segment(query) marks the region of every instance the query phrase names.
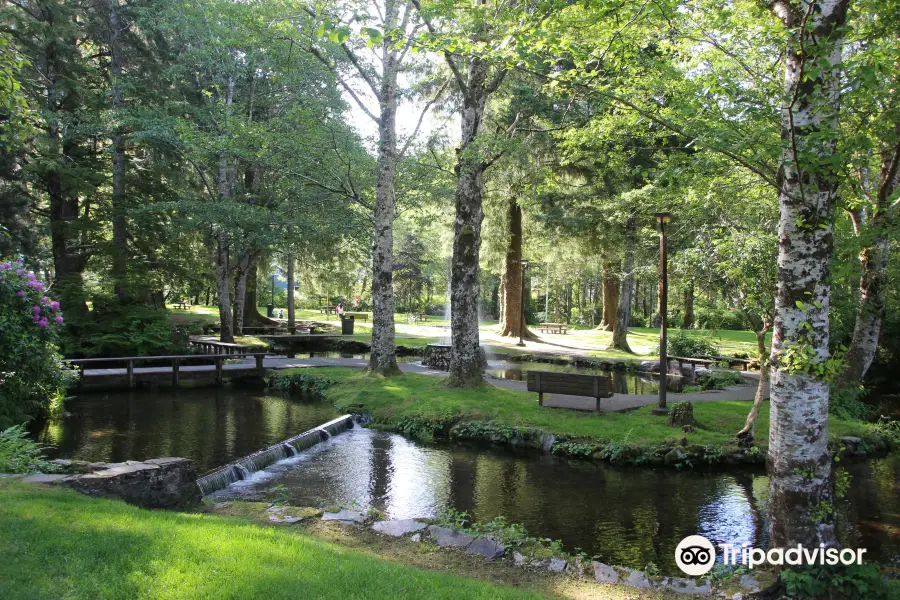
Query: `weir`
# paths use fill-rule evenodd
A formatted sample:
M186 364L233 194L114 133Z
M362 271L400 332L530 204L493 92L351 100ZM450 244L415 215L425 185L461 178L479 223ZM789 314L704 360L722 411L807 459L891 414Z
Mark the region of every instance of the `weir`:
M344 415L307 431L282 441L208 472L197 480L197 484L204 496L220 490L237 481L243 480L255 473L280 460L296 455L300 452L353 427L354 423L352 415Z

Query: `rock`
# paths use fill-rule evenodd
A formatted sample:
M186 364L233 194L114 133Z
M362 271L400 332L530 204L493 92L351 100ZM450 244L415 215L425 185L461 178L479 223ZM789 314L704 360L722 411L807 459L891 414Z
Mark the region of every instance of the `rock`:
M594 578L597 582L604 583L616 583L618 580L618 572L613 567L596 561L592 563L594 574Z
M465 554L480 555L488 559L496 559L502 557L505 552L505 546L501 544L494 538L489 536L477 539L469 545Z
M394 537L400 537L419 531L426 528L428 524L412 519L405 519L403 520L380 521L373 524L372 529L377 532Z
M345 510L341 510L335 513L329 513L327 512L322 515L322 521L336 521L343 524L361 524L364 520L363 516L360 512Z
M760 590L761 586L760 582L751 574L746 574L741 576L738 584L741 588L750 592L756 592Z
M183 458L159 458L141 462L137 461L109 465L104 469L89 474L70 476L60 480L59 484L76 490L87 495L121 499L128 503L147 508L185 508L198 505L202 497L200 490L196 483L197 475L193 461Z
M631 570L626 578L624 582L627 585L638 588L648 588L653 586L646 574L637 570Z
M560 573L564 572L568 563L565 559L557 558L550 558L548 570L555 573Z
M527 559L528 558L518 552L514 552L513 556L515 565L518 566L522 566L526 563Z
M713 372L711 369L703 367L697 367L694 369L694 373L695 377L699 377L704 375L708 375Z
M414 534L410 539L411 541L416 543L420 543L422 539L422 535L419 533Z
M34 474L22 477L20 481L31 483L54 483L68 477L68 475L62 474Z
M431 525L428 528L429 535L433 538L436 544L441 547L454 547L463 548L467 547L474 541L474 537L448 528Z
M643 372L649 372L658 373L660 368L660 361L642 361L638 366L637 370Z
M581 577L585 575L585 566L580 559L577 558L567 564L566 571L572 575L577 577Z
M279 506L270 506L264 511L268 516L269 521L275 523L294 523L321 515L321 511L316 509L305 507ZM217 509L221 504L217 504Z
M685 578L669 578L666 582L664 586L678 593L689 594L709 594L711 591L711 586L708 580L702 584L702 585L693 580Z
M684 452L679 448L675 448L664 456L663 460L665 465L670 466L676 464L680 462L684 456Z

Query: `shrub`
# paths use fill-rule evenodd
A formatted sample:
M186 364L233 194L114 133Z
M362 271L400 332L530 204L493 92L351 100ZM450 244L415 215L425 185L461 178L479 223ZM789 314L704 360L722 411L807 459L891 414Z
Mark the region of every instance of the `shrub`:
M720 351L708 335L687 333L683 330L674 330L669 333L667 340L668 355L671 356L706 358L719 355Z
M849 420L859 420L863 421L867 419L870 408L862 400L867 393L866 389L858 385L848 385L838 386L832 385L828 409L830 414L842 419Z
M882 579L879 569L873 564L827 566L817 565L784 569L780 574L780 580L788 598L803 599L834 598L865 598L869 600L877 600L895 597L888 583Z
M701 329L713 329L742 330L749 329L749 324L741 311L715 308L700 308L695 310L695 322L697 327Z
M26 270L20 261L1 261L0 266L0 428L6 428L28 420L49 409L54 401L60 400L71 374L63 365L57 346L58 331L64 321L58 303L44 294L44 284L31 272Z
M721 390L730 386L739 385L744 382L743 378L739 373L732 371L714 371L702 374L698 378L698 384L701 389L705 391L712 390Z
M278 389L284 390L292 394L300 394L314 396L323 396L326 390L338 382L331 379L321 377L311 374L302 372L300 373L292 373L280 374L269 381L269 386Z
M24 426L16 425L0 432L0 473L28 474L38 472L51 472L56 470L56 466L46 461L42 455L43 447L29 438Z
M96 297L91 313L78 321L77 326L73 327L64 341L67 356L102 357L168 355L187 353L186 328L176 328L171 322L167 311L136 304L121 305L115 298Z

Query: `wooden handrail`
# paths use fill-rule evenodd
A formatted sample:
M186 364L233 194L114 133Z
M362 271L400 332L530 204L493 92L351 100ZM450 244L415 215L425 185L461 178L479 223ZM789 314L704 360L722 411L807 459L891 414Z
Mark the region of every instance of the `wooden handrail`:
M100 358L70 359L64 359L63 362L74 365L103 362L116 362L141 361L160 360L193 359L199 358L206 359L227 359L262 356L274 356L274 354L267 352L245 352L247 353L223 354L199 354L177 355L153 356L118 357Z

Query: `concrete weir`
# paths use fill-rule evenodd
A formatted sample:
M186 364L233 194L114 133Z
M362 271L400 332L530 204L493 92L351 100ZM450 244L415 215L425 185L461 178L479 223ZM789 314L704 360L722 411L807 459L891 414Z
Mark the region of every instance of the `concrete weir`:
M294 455L353 427L354 421L352 415L344 415L326 423L220 467L208 472L197 480L197 484L204 496L222 489L237 481L245 479L255 472L259 471L276 462Z

